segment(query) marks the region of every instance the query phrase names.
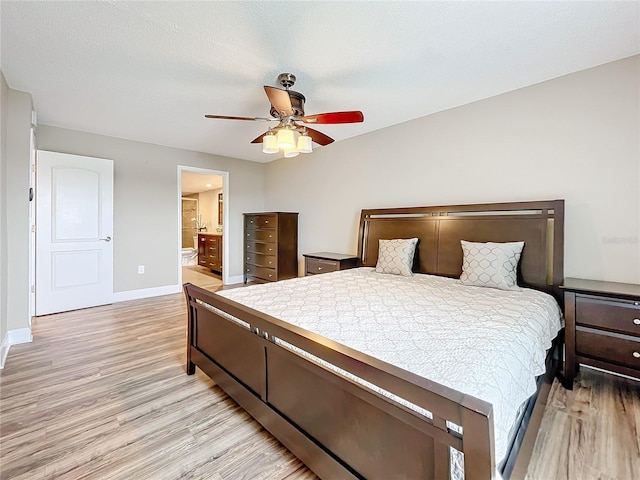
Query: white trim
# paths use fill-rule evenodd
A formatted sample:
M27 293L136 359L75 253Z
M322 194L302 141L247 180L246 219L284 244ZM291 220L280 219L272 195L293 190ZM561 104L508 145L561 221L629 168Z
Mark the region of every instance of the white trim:
M224 283L228 285L243 283L244 281L244 277L243 275L239 275L239 276L228 277L228 283Z
M30 328L21 328L7 331L3 340L2 345L0 351L0 369L4 368L5 363L10 347L10 346L18 344L27 343L31 342L33 339Z
M180 283L175 285L170 285L166 286L132 290L120 292L114 292L112 299L113 303L147 298L178 293L182 291L182 287Z
M180 165L177 166L178 212L178 218L181 219L182 203L181 205L182 192L181 177L183 172L188 172L201 174L222 176L223 182L222 192L224 200L223 201L223 258L222 279L223 285L238 283L237 277L229 278L229 226L230 222L229 209L230 200L229 177L229 172L227 171L209 169ZM180 286L182 283L182 257L181 253L182 239L182 233L181 228L178 228L177 250L178 252L177 266L178 270L178 279Z

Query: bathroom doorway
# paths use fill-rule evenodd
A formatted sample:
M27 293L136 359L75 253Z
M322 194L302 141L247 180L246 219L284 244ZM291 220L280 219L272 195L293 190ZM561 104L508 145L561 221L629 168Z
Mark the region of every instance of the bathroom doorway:
M179 229L179 283L183 284L188 282L208 289L215 290L221 287L228 277L227 268L228 248L226 219L228 210L228 172L223 172L192 167L178 166L180 222Z

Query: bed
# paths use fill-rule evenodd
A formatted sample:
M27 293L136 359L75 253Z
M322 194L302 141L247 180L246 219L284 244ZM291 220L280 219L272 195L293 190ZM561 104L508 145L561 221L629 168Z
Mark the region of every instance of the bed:
M372 355L264 312L288 312L271 308L267 290L284 289L299 283L321 298L322 284L344 285L339 292L359 282L369 282L377 262L379 240L419 238L412 266L418 280L447 284L452 298L465 297L454 293L462 268L461 240L480 242L524 242L517 281L535 296L539 291L561 300L558 288L563 278L563 200L554 201L362 210L357 251L362 269L253 287L214 294L189 284L185 285L188 315L187 373L193 374L197 365L204 372L321 478L405 478L464 479L519 478L524 476L550 386L557 367L557 340L540 360L542 366L534 394L522 405L507 438L499 438L500 459L496 457L495 411L493 404L452 387L441 373L435 382L427 370L418 374L385 360L383 355ZM317 301L307 319L322 318L332 309ZM496 387L510 383L509 378L495 378ZM437 352L438 359L448 361L446 350ZM360 335L365 338L376 329L369 328ZM266 308L249 308L251 301ZM357 346L358 334L351 333Z

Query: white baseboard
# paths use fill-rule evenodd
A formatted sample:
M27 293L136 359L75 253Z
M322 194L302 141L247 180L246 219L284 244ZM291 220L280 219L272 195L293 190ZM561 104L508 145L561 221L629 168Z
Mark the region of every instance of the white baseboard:
M119 302L154 297L182 292L182 285L169 285L167 286L150 288L118 292L114 292L113 297L113 302Z
M23 343L28 343L32 341L31 328L22 328L20 329L9 330L4 336L0 350L0 370L4 367L5 363L10 347L10 346Z

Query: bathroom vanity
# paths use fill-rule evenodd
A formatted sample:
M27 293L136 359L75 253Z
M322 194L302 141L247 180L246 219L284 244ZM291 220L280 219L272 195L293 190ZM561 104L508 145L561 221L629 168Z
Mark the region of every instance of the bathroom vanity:
M204 233L198 233L198 265L205 267L215 272L220 273L222 272L222 235L218 234Z

